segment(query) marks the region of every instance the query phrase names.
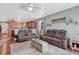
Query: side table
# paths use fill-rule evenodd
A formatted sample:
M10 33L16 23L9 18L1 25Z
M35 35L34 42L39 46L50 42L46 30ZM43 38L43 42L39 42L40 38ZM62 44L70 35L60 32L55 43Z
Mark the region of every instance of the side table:
M77 46L79 43L79 41L77 40L72 40L72 50L76 50L79 51L79 48Z

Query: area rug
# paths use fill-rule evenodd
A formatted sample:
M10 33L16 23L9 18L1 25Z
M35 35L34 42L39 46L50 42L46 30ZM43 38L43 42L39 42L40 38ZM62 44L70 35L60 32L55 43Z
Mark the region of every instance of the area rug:
M66 50L56 47L52 45L48 44L49 45L48 48L48 52L44 53L42 53L38 51L34 48L31 46L31 42L30 41L26 41L28 42L16 43L11 45L11 55L72 55L74 54Z
M29 41L25 42L24 42L13 44L11 46L11 55L36 55L34 54L39 55L43 53L41 53L31 46L31 42Z

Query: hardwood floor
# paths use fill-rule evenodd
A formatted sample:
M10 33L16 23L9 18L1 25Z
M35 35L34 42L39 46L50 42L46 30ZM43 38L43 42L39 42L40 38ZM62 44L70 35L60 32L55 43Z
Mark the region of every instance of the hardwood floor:
M11 40L9 40L4 44L0 46L0 55L10 55L10 45L16 43L16 41L9 39Z
M69 51L76 55L79 55L79 51L68 49L66 50Z
M0 55L10 55L10 45L16 43L18 43L14 40L11 39L9 40L4 44L0 46ZM67 49L67 51L69 51L75 54L75 55L79 55L79 51L73 51L75 50L72 51L71 49Z

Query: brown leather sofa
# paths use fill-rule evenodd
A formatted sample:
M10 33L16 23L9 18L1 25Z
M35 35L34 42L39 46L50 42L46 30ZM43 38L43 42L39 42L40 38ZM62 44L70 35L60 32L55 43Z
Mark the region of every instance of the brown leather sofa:
M16 41L18 42L29 41L31 38L32 33L30 31L26 30L19 30L18 35L18 37Z
M67 42L66 33L68 33L64 30L55 30L57 29L49 30L51 29L47 30L47 33L43 35L40 36L40 39L44 41L48 42L48 43L58 47L66 49L67 47Z

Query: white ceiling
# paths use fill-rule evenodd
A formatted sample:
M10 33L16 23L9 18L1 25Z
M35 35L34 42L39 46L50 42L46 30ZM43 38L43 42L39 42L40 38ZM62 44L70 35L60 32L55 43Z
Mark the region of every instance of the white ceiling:
M21 3L3 3L1 4L0 2L0 18L4 18L2 17L9 18L17 18L22 19L20 18L28 20L33 19L35 19L46 16L50 14L52 14L66 9L79 5L79 4L75 3L36 3L36 6L40 8L41 9L37 9L33 12L28 12L26 9L26 11L21 9L21 7L20 9Z
M50 14L53 14L60 11L71 8L72 7L79 5L79 3L46 3L48 4L44 4L44 10L45 8L44 12L44 16L46 16Z

